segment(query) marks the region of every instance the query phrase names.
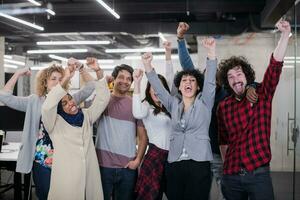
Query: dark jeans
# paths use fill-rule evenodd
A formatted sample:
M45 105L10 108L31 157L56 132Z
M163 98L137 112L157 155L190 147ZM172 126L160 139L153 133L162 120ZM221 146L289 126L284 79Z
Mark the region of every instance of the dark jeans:
M221 184L224 197L228 200L249 200L264 200L274 200L274 196L272 182L270 175L269 165L264 167L260 167L255 170L251 172L248 172L244 170L241 170L241 173L233 175L223 175Z
M166 193L169 200L208 200L209 198L210 189L212 177L211 178L210 161L200 162L189 160L177 161L179 162L168 163L166 166L166 173L167 189Z
M47 200L50 185L51 169L44 167L38 163L34 162L33 163L33 167L32 171L33 179L35 186L36 190L36 194L39 200Z
M114 168L100 167L101 176L103 191L104 196L104 200L111 200L111 196L113 200L130 200L134 199L134 190L136 182L137 176L137 170L133 170L126 168Z

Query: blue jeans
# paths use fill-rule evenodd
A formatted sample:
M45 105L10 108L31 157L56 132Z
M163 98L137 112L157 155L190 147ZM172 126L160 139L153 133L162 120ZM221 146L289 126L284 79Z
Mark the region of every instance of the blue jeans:
M223 196L221 188L221 182L223 171L223 162L221 156L221 155L213 153L213 161L210 162L211 170L213 177L213 179L215 179L217 187L218 193L218 195L217 200L225 200L225 198Z
M133 170L126 168L114 168L100 167L101 176L103 191L104 196L104 200L130 200L134 199L134 190L136 182L137 176L137 170Z
M36 194L39 200L47 200L49 190L50 186L51 170L51 169L44 167L38 163L34 162L33 163L33 167L32 171L33 179L35 186L36 190Z
M229 175L223 175L222 180L222 188L223 194L227 200L249 200L264 200L274 200L274 196L272 182L270 175L269 165L268 166L260 167L251 172L246 172L248 171L242 170L239 174Z

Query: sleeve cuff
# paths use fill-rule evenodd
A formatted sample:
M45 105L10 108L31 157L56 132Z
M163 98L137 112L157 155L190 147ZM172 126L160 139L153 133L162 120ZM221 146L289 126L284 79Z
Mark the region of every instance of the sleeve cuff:
M273 53L272 52L270 59L270 64L271 66L275 66L282 67L284 62L285 61L279 61L275 60L274 55L273 57Z

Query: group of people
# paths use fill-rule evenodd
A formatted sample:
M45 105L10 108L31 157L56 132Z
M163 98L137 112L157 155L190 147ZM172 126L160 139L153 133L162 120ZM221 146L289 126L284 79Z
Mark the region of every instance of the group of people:
M36 93L26 97L12 96L12 91L19 77L31 74L28 68L18 70L0 92L0 101L12 108L26 112L21 145L16 168L16 172L27 173L32 172L38 198L55 200L66 199L90 200L99 199L132 200L130 199L160 200L164 192L169 200L181 200L186 199L209 200L212 178L216 179L223 200L269 200L274 199L269 163L271 159L270 138L272 99L280 77L291 28L287 21L281 21L276 25L281 34L279 42L270 58L269 65L261 83L255 82L255 72L245 58L233 56L218 63L216 52L216 41L212 38L206 38L201 42L207 52L206 67L203 73L195 67L185 45L184 36L190 26L183 22L179 23L177 30L179 59L183 70L174 75L171 57L171 42L164 42L166 61L166 77L156 73L152 64L153 57L150 52L143 54L141 58L144 69L134 69L130 66L124 64L114 67L111 77L104 76L96 58L87 58L87 66L97 73L97 81L90 75L84 65L74 58L68 59L68 65L65 69L55 64L39 72L36 81ZM80 91L72 95L68 93L68 84L77 69L86 84ZM91 95L95 90L96 96L90 107L81 109L78 105ZM143 100L141 83L144 71L148 80ZM93 125L97 130L95 143L93 139ZM108 85L112 80L114 88L109 92ZM133 82L134 87L132 96L128 93Z

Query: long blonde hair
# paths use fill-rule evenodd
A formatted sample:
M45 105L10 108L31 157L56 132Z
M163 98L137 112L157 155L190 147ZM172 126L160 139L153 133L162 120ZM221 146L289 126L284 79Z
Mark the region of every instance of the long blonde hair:
M42 70L37 74L36 79L36 92L38 96L45 96L47 93L47 80L49 79L53 72L57 72L64 76L64 70L62 66L56 63L55 63ZM67 90L68 88L68 84L64 85L66 86L62 86Z

